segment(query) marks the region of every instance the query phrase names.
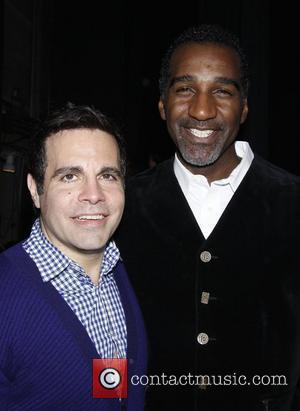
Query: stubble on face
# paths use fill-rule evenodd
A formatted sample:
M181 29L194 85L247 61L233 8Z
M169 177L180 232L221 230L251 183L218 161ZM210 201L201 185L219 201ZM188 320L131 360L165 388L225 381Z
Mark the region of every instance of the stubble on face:
M159 107L162 118L167 121L168 130L176 146L181 162L195 174L203 172L203 167L208 169L204 171L209 173L210 166L220 164L219 174L221 174L226 160L229 168L237 163L237 158L233 144L238 133L240 125L245 119L247 114L247 101L242 99L240 88L240 73L238 56L229 48L208 43L204 44L190 43L176 50L171 60L171 75L170 86L165 96L160 102ZM207 136L196 135L207 132Z
M177 152L182 159L188 164L198 167L204 167L209 166L215 163L221 156L225 150L226 136L223 135L222 138L216 140L213 144L209 145L200 142L196 143L187 142L187 140L181 136L180 130L176 141L177 147Z

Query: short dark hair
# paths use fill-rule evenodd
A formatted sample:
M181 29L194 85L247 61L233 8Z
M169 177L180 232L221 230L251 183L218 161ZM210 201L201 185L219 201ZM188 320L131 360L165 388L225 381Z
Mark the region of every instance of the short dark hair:
M202 25L195 27L190 27L183 32L172 42L162 60L161 68L160 72L159 85L161 97L164 97L170 80L170 61L173 54L179 46L190 43L212 43L228 47L234 50L237 54L240 60L241 85L242 89L241 91L244 98L248 95L249 83L248 63L246 55L240 45L239 39L232 33L217 25L202 24Z
M31 141L31 146L29 152L29 158L28 171L33 177L37 185L37 190L40 195L43 191L44 176L47 164L46 153L45 147L47 138L61 131L75 129L83 129L100 130L106 132L114 137L118 145L120 153L120 163L121 173L124 178L126 170L126 155L124 141L116 124L107 116L98 110L91 106L76 105L69 102L64 106L51 112L45 119L39 123L38 128Z

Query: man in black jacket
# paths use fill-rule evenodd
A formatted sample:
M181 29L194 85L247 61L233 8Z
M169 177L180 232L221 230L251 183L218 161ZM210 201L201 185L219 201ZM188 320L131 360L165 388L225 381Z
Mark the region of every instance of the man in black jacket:
M150 341L150 375L155 374L159 379L149 379L148 410L258 411L263 410L299 410L300 346L300 281L298 255L298 235L300 227L300 186L298 178L254 155L248 143L237 140L240 126L246 119L248 111L247 97L248 89L247 60L235 37L219 27L204 25L187 30L174 41L164 58L161 71L159 111L176 146L175 157L131 179L128 184L126 212L118 234L118 244L143 308Z

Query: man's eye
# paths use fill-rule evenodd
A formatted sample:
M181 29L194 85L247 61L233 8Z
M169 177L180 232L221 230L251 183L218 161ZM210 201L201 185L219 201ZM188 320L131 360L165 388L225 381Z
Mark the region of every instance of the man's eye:
M103 174L102 173L101 178L104 180L109 181L113 181L117 180L117 179L116 175L107 173Z
M176 89L176 94L185 95L189 94L193 92L191 88L189 87L180 87Z
M69 174L65 175L62 179L62 181L69 183L69 182L73 182L77 180L77 176L73 174Z
M233 94L230 90L226 89L217 89L216 91L215 89L215 94L222 96L232 96Z

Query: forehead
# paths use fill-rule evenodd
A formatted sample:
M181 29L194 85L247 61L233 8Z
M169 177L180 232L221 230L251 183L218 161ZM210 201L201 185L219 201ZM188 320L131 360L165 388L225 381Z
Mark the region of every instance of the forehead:
M47 164L48 166L54 163L69 163L88 162L96 159L100 164L104 162L110 164L118 162L119 152L117 142L113 136L103 131L97 129L93 130L87 129L72 129L70 130L65 130L58 133L54 134L47 138L46 143L46 152Z
M196 75L199 73L211 73L217 76L228 77L236 79L240 79L240 60L238 54L232 49L226 46L212 43L188 43L178 47L172 55L170 63L170 71L171 77L185 75Z

